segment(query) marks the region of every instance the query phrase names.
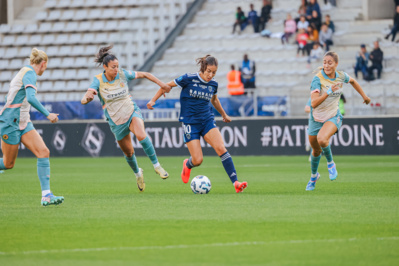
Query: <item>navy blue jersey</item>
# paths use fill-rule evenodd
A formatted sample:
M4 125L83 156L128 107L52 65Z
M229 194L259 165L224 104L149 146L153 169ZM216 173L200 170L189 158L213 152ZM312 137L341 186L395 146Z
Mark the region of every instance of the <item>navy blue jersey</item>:
M180 114L179 121L187 124L191 124L202 123L207 120L214 117L213 111L210 102L211 98L212 100L213 95L217 94L218 84L213 78L210 82L206 82L200 77L199 73L187 73L178 78L174 80L175 84L182 88L180 96L180 101L181 109Z

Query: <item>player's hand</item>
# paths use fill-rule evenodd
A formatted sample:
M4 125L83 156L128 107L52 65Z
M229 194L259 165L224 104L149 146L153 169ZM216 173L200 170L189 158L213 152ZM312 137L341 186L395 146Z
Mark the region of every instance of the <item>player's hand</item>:
M47 117L47 118L51 123L55 123L58 122L59 119L58 118L59 114L54 113L50 113Z
M156 104L155 103L154 101L149 101L146 106L147 106L148 109L153 110L154 108L152 107Z
M161 87L161 89L165 91L167 93L169 93L170 92L172 87L166 84L163 84Z
M226 114L227 115L223 116L223 121L227 123L231 122L233 120Z
M90 93L86 95L86 99L87 103L91 102L94 98L94 94Z
M342 87L342 83L339 83L335 84L335 85L331 87L332 91L336 91L340 89Z
M367 106L371 101L371 100L367 95L364 99L364 100L363 104L364 102Z

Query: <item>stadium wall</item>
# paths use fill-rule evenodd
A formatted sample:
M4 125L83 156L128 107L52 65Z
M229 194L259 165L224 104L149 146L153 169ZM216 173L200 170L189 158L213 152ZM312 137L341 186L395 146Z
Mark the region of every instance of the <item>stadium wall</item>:
M307 142L307 119L255 119L253 120L239 120L228 124L217 122L229 152L234 155L305 155L309 153L305 149ZM51 151L51 156L63 157L88 156L96 157L101 156L118 156L122 155L113 135L110 130L108 124L97 120L90 123L81 123L67 122L54 124L42 123L36 123L35 127ZM346 118L340 131L332 137L331 143L335 155L390 155L399 154L399 117L381 117L379 118ZM154 144L158 155L165 156L189 156L188 151L183 142L183 130L179 122L173 121L166 122L146 122L146 131ZM132 136L133 144L137 155L141 156L145 154L136 138ZM215 151L201 139L204 155L214 155ZM19 153L20 157L33 157L32 153L21 144ZM187 139L192 136L186 135Z

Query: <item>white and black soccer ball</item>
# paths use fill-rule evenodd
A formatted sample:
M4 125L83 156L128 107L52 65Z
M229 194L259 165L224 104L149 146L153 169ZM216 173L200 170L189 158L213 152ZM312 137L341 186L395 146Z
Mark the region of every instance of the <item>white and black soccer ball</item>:
M211 188L211 183L208 177L207 177L203 175L199 175L199 176L194 177L191 182L191 187L192 191L196 194L206 194L210 192Z

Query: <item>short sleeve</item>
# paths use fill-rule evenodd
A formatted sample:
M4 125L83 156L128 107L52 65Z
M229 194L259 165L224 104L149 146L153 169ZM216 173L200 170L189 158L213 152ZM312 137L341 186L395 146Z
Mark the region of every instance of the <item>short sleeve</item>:
M344 76L344 83L349 83L350 79L350 76L345 72L343 72Z
M311 93L318 92L320 92L321 86L320 78L316 76L315 76L312 81L310 91L311 89Z
M178 78L174 80L175 84L182 88L184 88L189 83L188 76L189 75L185 74L183 75Z
M136 78L137 74L135 71L128 71L124 69L123 70L123 71L128 81L129 80L134 80Z
M27 87L31 87L34 88L37 92L36 83L37 79L36 75L34 71L27 71L22 79L23 85L26 90Z
M92 82L88 90L94 91L96 95L99 91L99 89L100 83L97 77L94 77Z
M214 94L216 95L218 92L218 83L216 83L216 84L215 88L216 86Z

